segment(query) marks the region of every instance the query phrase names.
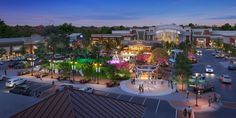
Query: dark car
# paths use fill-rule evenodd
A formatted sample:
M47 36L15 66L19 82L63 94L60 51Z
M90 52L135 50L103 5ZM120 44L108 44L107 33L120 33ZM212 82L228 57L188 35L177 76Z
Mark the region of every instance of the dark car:
M17 72L17 76L25 75L30 73L30 71L28 70L22 70Z
M17 63L13 66L15 70L16 69L21 69L25 68L25 64L23 63Z
M236 64L232 64L228 66L228 70L236 70Z
M27 85L23 84L24 85L18 85L9 91L11 93L24 95L29 96L31 92L30 89L31 88Z
M205 82L205 83L200 84L199 83L197 87L194 87L194 90L195 92L200 91L200 93L208 92L209 91L213 91L214 89L214 85L213 84L209 82Z
M79 81L81 84L84 84L89 82L91 80L85 79L83 79Z

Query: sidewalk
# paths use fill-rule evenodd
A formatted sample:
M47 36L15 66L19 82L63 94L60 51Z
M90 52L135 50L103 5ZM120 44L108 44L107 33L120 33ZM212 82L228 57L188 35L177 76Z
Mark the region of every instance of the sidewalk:
M78 82L72 83L68 80L63 81L59 81L56 79L52 79L49 77L42 78L42 80L39 79L33 76L27 75L25 75L20 77L23 77L29 80L30 81L41 83L53 84L52 83L54 80L54 85L73 85L73 87L77 88L90 87L95 89L96 90L104 91L107 92L111 92L121 94L129 94L123 91L118 87L114 87L110 88L106 87L106 85L96 84L81 84Z
M209 106L208 100L210 95L212 99L213 98L213 94L215 93L212 92L203 94L203 95L198 96L198 106L195 106L196 102L196 98L195 94L191 93L188 99L186 98L185 93L186 92L179 92L181 93L176 93L171 96L171 98L169 98L169 103L175 108L179 110L183 110L186 107L191 106L194 112L209 112L218 110L222 105L221 101L220 103L214 102L216 103L211 103L211 106ZM218 93L217 96L219 96Z
M222 103L212 103L210 107L208 105L208 99L210 94L213 99L213 92L203 94L198 97L198 107L195 106L196 98L195 99L195 94L191 93L190 94L188 99L187 100L185 92L178 92L180 93L175 93L168 95L162 96L158 96L159 99L165 100L169 101L170 105L174 108L180 111L181 111L186 107L191 106L193 110L193 112L209 112L218 110L222 105ZM28 80L41 83L45 83L52 84L52 81L54 81L55 85L72 85L77 88L87 87L91 87L97 90L103 91L105 92L109 92L113 93L130 95L130 93L128 93L120 89L120 87L115 87L109 88L105 86L107 85L93 84L81 84L77 82L76 83L72 83L68 81L58 81L55 79L48 78L44 78L41 80L31 76L27 75L25 76L21 76L27 78ZM217 96L219 96L218 93ZM131 94L134 95L136 94Z

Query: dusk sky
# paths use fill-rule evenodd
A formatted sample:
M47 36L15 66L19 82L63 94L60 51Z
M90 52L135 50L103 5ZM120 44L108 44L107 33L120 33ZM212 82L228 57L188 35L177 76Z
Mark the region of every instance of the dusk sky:
M178 24L186 24L190 23L199 24L204 24L208 25L229 23L234 24L236 23L236 0L1 0L0 5L0 19L4 20L7 24L12 25L17 25L15 24L24 25L46 25L53 24L57 25L66 22L71 23L77 26L112 26L116 25L135 26L142 26L177 23Z

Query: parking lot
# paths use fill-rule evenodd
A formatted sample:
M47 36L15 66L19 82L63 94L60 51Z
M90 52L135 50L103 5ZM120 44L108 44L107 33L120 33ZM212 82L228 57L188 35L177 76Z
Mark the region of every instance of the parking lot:
M138 104L142 104L142 105L146 106L144 117L150 117L167 118L175 118L177 114L175 113L177 113L176 109L175 109L172 107L170 105L167 101L161 100L157 98L153 98L137 96L128 95L120 94L110 93L101 91L97 91L95 90L94 94L99 95L106 96L111 98L115 98L116 99L121 100ZM168 114L167 112L168 110Z
M45 92L46 91L52 87L52 86L51 84L41 83L34 82L30 81L28 81L25 83L20 85L24 85L29 86L30 94L29 96L35 97L39 97L41 93ZM15 88L9 88L5 87L5 84L7 80L3 80L5 81L0 81L0 89L1 91L6 93L10 93L9 91ZM13 94L12 92L11 94Z

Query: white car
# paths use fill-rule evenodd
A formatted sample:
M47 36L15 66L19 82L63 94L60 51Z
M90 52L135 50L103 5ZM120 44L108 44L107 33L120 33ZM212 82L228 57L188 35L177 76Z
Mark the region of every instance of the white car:
M15 86L18 85L22 84L26 82L26 80L18 77L13 77L8 80L7 81L5 85L6 87L10 87L10 88Z
M220 77L220 81L224 83L232 83L232 80L230 76L228 75L223 75Z
M0 61L0 65L3 65L5 63L2 61Z
M6 76L4 75L0 75L0 81L2 81L6 79Z
M205 72L208 73L213 73L214 71L213 67L211 65L207 65L205 68Z
M84 88L80 88L79 90L90 93L93 93L94 91L94 89L90 87L82 87Z
M202 51L201 50L197 50L197 55L202 56Z

